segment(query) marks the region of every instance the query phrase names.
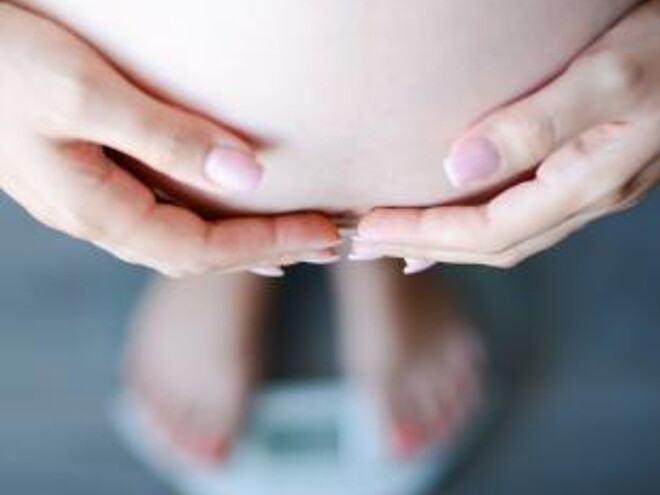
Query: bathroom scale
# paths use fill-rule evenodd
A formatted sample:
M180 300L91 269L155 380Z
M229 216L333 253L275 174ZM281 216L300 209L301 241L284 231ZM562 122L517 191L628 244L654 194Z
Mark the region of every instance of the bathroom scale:
M229 459L217 467L201 466L172 447L152 422L137 400L128 393L118 399L112 409L112 421L129 448L161 478L170 483L182 495L335 495L413 495L426 493L436 485L450 465L449 453L438 446L429 448L415 457L400 459L393 458L386 444L387 437L383 421L372 406L356 392L340 381L321 381L272 385L256 396L251 416Z

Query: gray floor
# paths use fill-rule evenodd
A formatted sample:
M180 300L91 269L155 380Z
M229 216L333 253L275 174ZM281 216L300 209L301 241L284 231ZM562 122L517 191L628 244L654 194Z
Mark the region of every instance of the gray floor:
M448 271L464 288L492 343L496 370L508 379L513 391L510 406L489 436L475 448L447 488L447 493L458 495L528 494L601 495L624 493L638 495L660 493L660 344L660 194L634 211L598 224L552 252L511 272L461 268ZM7 200L0 201L0 394L0 492L25 495L60 494L121 494L159 495L169 493L134 462L114 437L106 422L106 404L116 385L116 365L123 336L123 326L133 299L146 279L144 272L126 267L85 246L38 227ZM307 285L312 274L298 272L293 278ZM317 301L312 307L325 320Z

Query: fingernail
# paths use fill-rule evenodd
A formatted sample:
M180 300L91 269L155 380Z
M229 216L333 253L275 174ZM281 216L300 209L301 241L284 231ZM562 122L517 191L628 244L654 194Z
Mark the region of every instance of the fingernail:
M500 167L501 157L496 147L489 139L483 138L474 138L466 141L458 145L444 162L444 166L448 177L453 186L457 188L463 188L476 185L490 178L495 175Z
M385 256L381 251L364 239L358 236L354 236L352 239L352 243L351 250L347 257L351 261L372 261L384 258Z
M372 252L351 252L348 256L349 261L373 261L378 260L384 258L383 254Z
M261 276L271 278L279 278L284 277L285 273L283 269L279 267L257 267L249 270L252 273Z
M385 255L375 250L365 249L367 250L357 249L359 250L353 249L348 255L348 259L352 261L374 261L384 259Z
M336 254L332 255L322 255L308 257L302 261L305 263L317 265L327 265L335 263L341 260L341 256Z
M423 272L427 270L436 264L436 261L409 258L405 258L405 267L403 271L405 275L412 275L417 274Z
M238 149L219 147L215 147L210 151L205 160L204 169L207 178L221 187L230 191L241 192L250 192L257 188L261 180L263 174L263 170L253 154Z

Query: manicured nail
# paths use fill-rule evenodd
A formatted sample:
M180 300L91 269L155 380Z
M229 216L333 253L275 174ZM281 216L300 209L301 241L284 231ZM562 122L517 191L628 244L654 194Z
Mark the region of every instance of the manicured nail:
M354 235L351 239L352 244L351 249L347 257L351 261L372 261L381 259L386 256L379 250L377 246L358 235Z
M453 186L457 188L465 188L479 184L495 175L500 167L501 158L496 146L489 140L484 138L471 139L459 144L445 161L444 166L448 177Z
M283 269L279 267L257 267L249 270L252 273L263 277L272 278L279 278L284 277L285 273Z
M377 250L368 248L358 247L354 245L352 251L348 255L348 259L352 261L374 261L382 259L386 256Z
M384 258L384 255L374 252L350 252L347 258L351 261L373 261L378 260Z
M205 160L204 169L207 178L218 185L227 190L237 192L250 192L257 188L261 180L264 171L252 153L232 148L215 147L210 151Z
M327 265L335 263L341 260L341 256L337 254L327 255L311 256L304 259L303 262L305 263L317 265Z
M436 261L409 258L405 258L405 267L403 271L405 275L412 275L417 274L423 272L427 270L436 264Z

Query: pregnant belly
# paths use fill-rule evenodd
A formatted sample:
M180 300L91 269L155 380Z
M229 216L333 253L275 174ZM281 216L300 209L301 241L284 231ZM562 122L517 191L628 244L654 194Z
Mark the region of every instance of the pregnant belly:
M187 0L183 2L162 2L155 0L116 0L109 2L82 0L34 0L23 2L75 29L118 63L124 70L160 96L238 129L259 143L261 160L266 170L263 187L248 198L212 201L216 206L250 212L320 210L340 214L358 213L376 206L414 206L435 204L456 198L443 173L442 162L451 141L479 116L536 86L561 69L579 51L630 8L636 0L240 0Z

